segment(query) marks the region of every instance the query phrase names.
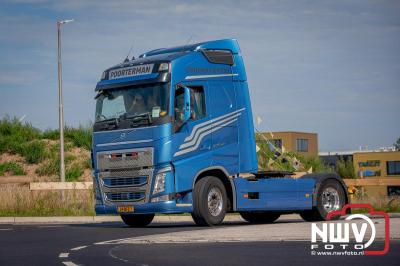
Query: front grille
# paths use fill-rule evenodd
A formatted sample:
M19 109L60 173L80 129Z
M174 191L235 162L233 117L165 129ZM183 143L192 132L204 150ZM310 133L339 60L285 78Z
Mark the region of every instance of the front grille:
M106 196L108 200L113 201L139 201L144 199L145 197L145 192L121 192L119 193L106 193Z
M139 186L143 185L147 183L147 176L138 176L136 177L128 177L108 178L103 178L104 185L108 187L130 186Z
M141 148L143 149L131 150L124 150L101 152L97 153L100 184L103 195L106 202L117 204L123 204L126 202L145 203L149 196L150 182L153 172L153 148Z
M143 149L113 151L101 152L97 153L97 159L98 169L102 170L117 169L127 169L147 167L151 167L153 164L153 148L141 148Z

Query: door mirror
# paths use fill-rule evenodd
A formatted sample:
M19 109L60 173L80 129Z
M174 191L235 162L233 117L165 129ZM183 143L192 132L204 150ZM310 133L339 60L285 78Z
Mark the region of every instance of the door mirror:
M190 89L188 87L184 87L184 119L183 121L184 123L188 121L191 117L191 110L190 93Z
M181 85L179 86L178 86L175 92L174 106L175 112L175 122L174 129L175 127L175 132L179 131L184 124L191 119L191 89L187 87Z

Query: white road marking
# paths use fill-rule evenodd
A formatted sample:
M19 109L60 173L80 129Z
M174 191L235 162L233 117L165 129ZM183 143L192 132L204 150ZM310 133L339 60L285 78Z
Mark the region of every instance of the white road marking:
M71 261L66 261L61 263L65 264L63 265L70 266L79 266Z
M115 248L119 248L117 247L119 246L112 248L108 251L109 256L110 256L115 259L122 261L126 263L128 262L128 260L121 258L120 259L117 255L116 257L112 252Z
M72 251L75 251L83 249L87 247L88 246L78 246L80 247L71 248Z
M7 231L14 230L12 228L1 228L0 231Z
M250 242L277 241L310 241L311 235L311 223L301 222L279 222L270 224L248 225L218 227L207 229L175 232L151 235L129 238L112 240L94 243L97 245L136 244L147 244L158 243L162 244L173 243L205 243ZM393 221L394 228L391 232L391 236L396 239L400 238L400 219L397 221ZM376 226L377 232L377 236L383 237L385 228L383 223Z
M59 258L68 258L69 254L70 253L60 253L59 256Z

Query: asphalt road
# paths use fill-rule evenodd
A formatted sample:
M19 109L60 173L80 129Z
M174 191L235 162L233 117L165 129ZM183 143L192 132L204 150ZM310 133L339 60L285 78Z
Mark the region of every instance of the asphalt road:
M118 222L111 223L34 225L0 225L0 265L155 265L290 265L396 265L400 265L400 238L392 239L389 253L383 256L326 256L310 255L310 240L301 240L302 236L308 235L304 228L309 228L311 224L296 220L287 220L283 218L273 224L265 225L249 225L243 222L228 222L217 228L197 227L191 222L165 223L154 223L148 228L129 228ZM398 225L400 218L395 218L391 224ZM382 240L378 240L374 245L383 246Z

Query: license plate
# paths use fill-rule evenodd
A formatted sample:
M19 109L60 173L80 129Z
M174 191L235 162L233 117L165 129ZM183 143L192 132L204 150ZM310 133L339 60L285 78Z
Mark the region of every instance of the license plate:
M123 213L134 212L134 206L119 206L117 207L118 213Z

